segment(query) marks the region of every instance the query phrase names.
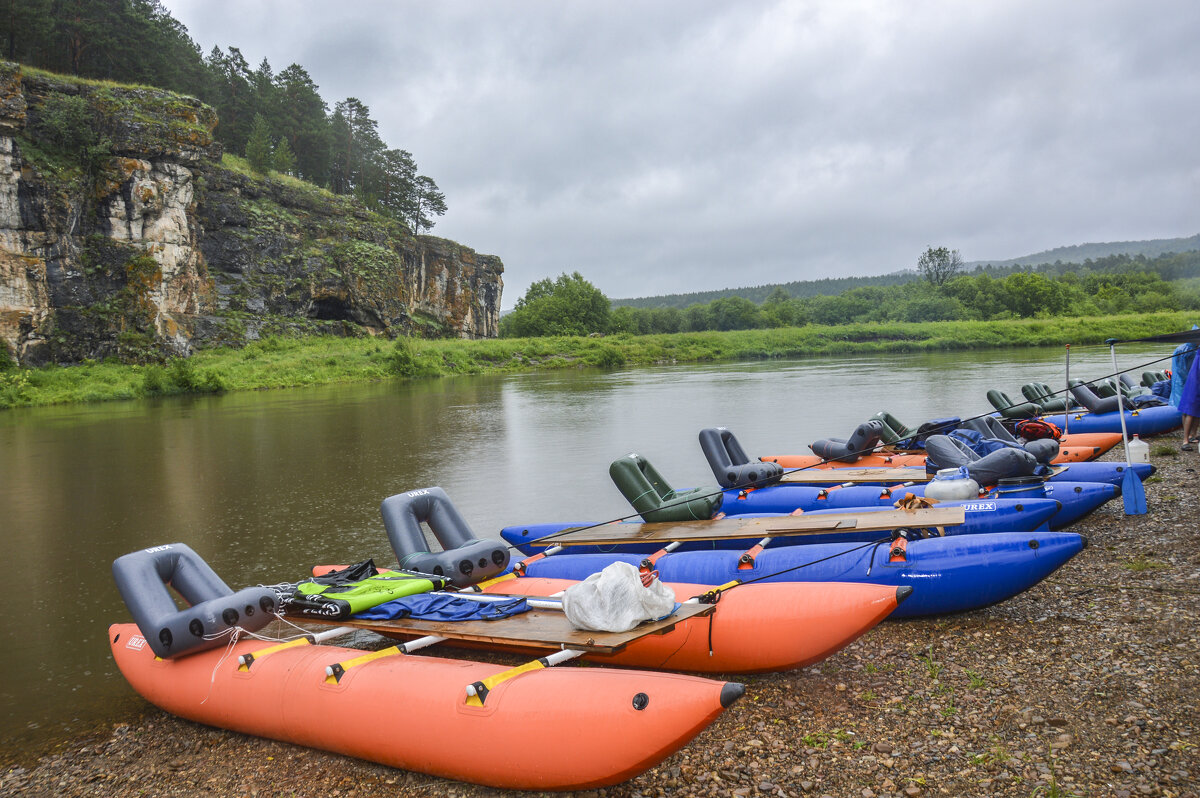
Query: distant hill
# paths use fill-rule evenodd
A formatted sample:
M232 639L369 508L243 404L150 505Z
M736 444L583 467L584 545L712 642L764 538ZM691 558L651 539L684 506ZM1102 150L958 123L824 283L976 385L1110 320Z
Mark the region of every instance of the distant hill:
M1058 262L1069 263L1082 263L1089 259L1093 260L1114 255L1136 256L1140 254L1150 258L1173 252L1177 253L1200 250L1200 234L1186 238L1161 239L1151 240L1102 243L1091 243L1057 248L1013 259L998 261L994 260L970 262L965 265L969 268L988 265L995 266L1033 266Z
M611 301L613 307L626 306L640 308L686 307L693 304L706 304L722 297L739 296L761 304L776 288L781 288L793 297L799 298L824 295L833 296L854 288L866 286L892 286L920 279L916 270L904 270L882 275L814 280L647 297L615 299ZM1124 242L1090 243L1053 249L1009 260L987 260L964 263L967 270L987 270L991 272L1057 263L1078 263L1113 256L1143 256L1150 258L1173 252L1200 251L1200 234L1191 237Z
M674 294L650 297L611 300L612 307L625 306L644 308L686 307L693 304L707 304L717 299L729 296L739 296L760 304L777 288L782 288L793 297L799 298L823 295L837 295L853 288L864 286L891 286L919 279L919 275L912 269L883 275L826 279L707 291L684 294Z

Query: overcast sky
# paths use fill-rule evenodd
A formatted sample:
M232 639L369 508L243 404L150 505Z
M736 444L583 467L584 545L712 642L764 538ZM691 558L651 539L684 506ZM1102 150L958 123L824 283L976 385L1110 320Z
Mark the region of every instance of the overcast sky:
M306 67L329 105L353 95L369 106L387 145L412 151L421 172L436 179L450 207L433 231L505 262L504 308L510 308L534 280L578 270L612 299L911 269L927 245L958 248L965 260L1005 259L1078 243L1188 236L1200 232L1200 9L1195 0L1057 2L1042 0L760 2L756 0L584 1L164 0L206 54L214 45L239 47L253 67L265 56L277 72L294 62Z

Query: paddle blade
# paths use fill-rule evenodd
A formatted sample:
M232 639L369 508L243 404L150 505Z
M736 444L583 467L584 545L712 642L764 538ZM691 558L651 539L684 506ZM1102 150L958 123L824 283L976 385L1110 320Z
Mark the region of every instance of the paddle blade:
M1124 503L1124 510L1126 515L1141 515L1147 513L1147 508L1144 487L1141 480L1132 468L1126 468L1121 485L1121 491Z

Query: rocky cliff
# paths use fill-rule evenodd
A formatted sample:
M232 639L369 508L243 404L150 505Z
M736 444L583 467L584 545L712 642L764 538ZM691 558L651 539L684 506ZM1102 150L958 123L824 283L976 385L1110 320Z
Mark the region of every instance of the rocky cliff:
M0 348L0 359L14 358L27 365L114 356L133 361L187 353L195 346L241 343L267 334L308 333L491 337L497 333L502 285L500 260L444 239L413 235L402 224L300 181L258 178L221 153L212 136L217 121L213 111L198 101L159 90L67 79L0 62Z

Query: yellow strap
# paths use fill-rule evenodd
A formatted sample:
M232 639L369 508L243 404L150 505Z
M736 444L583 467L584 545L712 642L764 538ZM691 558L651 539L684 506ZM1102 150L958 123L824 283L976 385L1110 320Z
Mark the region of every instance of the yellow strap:
M476 695L467 696L467 706L482 707L488 691L492 690L499 684L516 677L524 673L544 668L545 664L540 660L535 660L486 678L475 684L477 690ZM481 684L483 690L478 689Z
M350 669L370 662L379 659L403 653L399 646L391 647L368 653L342 663L337 663L335 667L340 666L340 672L344 673ZM333 675L328 675L325 680L325 684L336 684L340 678L340 673L336 673Z
M296 639L265 648L258 651L250 652L250 662L239 666L238 670L242 672L249 671L252 664L276 652L290 648L309 644L310 640L304 636Z
M733 580L722 585L715 587L708 592L712 593L716 593L725 591L741 584L742 584L741 580Z
M481 591L486 588L492 585L513 579L518 578L515 573L508 573L479 583L474 587Z

